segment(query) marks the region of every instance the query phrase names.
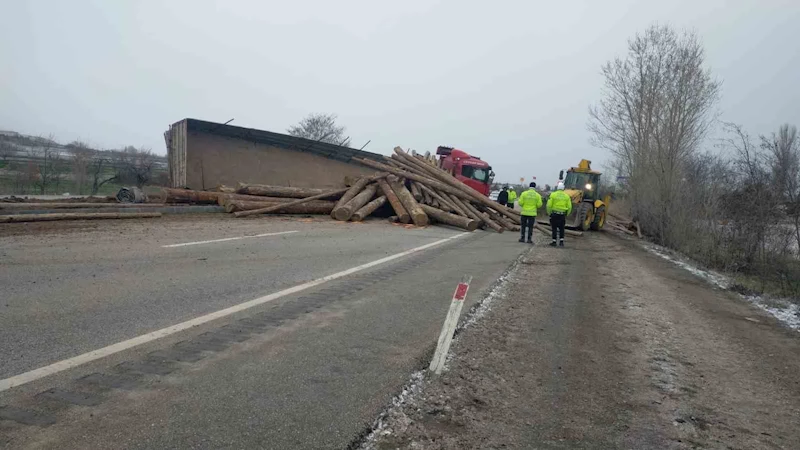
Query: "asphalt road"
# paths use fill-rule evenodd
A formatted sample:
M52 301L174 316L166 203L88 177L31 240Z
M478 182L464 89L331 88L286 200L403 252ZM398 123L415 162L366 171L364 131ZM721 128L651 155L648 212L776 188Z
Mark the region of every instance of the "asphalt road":
M475 232L414 254L404 256L147 343L0 392L0 446L16 448L344 448L363 434L414 370L424 366L431 353L455 285L464 274L474 275L469 301L478 299L527 247L516 242L516 235ZM380 259L461 234L445 228L410 229L379 222L355 224L302 220L237 220L210 217L76 224L23 225L0 229L0 379L7 378ZM173 247L168 245L256 235L265 236Z
M510 273L485 317L461 334L453 348L449 369L443 376L428 381L417 394L390 413L383 432L365 448L390 449L682 449L800 449L800 357L800 335L734 293L721 290L676 265L646 251L636 241L614 237L606 232L585 234L580 240L568 240L567 249L536 248Z

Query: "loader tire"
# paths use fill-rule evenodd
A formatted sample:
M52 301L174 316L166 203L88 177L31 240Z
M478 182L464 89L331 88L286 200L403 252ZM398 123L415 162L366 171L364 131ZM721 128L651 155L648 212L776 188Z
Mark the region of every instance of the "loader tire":
M595 231L599 231L603 228L605 221L606 217L605 206L602 206L596 210L594 218L591 225L591 230Z
M589 216L592 206L588 203L584 202L580 204L580 209L578 213L578 228L582 231L588 231L590 227L591 223L588 219L588 214Z

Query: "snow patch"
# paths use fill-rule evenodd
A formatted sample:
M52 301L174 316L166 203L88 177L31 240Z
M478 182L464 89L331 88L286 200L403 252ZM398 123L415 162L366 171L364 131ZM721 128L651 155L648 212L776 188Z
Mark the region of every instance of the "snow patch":
M785 299L773 298L766 296L745 295L737 294L742 298L771 315L790 328L800 332L800 306ZM732 284L731 278L713 271L699 268L697 263L685 257L660 246L649 243L642 243L646 250L662 258L671 262L701 278L721 289L728 290Z

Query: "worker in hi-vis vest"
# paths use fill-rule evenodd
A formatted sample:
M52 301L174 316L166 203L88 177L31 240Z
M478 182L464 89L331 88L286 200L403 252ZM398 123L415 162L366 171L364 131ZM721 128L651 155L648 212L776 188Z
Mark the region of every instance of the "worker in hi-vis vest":
M569 195L564 191L565 187L562 181L557 184L557 190L550 195L546 207L547 214L550 216L550 223L552 231L552 239L551 246L564 246L564 241L566 218L572 211L572 201Z
M535 182L531 182L528 190L524 191L519 198L519 202L521 210L521 236L518 242L526 242L526 229L527 231L527 243L533 244L532 238L532 234L535 223L538 208L542 207L542 200L541 195L535 190L536 184Z
M512 209L514 209L514 204L517 199L517 194L514 188L510 188L508 191L507 206Z

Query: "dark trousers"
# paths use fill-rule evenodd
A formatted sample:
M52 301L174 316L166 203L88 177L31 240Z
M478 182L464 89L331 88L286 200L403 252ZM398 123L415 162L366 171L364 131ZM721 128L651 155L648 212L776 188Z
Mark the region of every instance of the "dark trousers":
M532 240L532 235L533 229L535 225L536 217L534 216L529 216L521 215L521 239L525 239L526 235L526 228L527 230L527 240Z
M562 242L564 239L566 219L566 215L562 214L555 214L555 213L550 216L550 221L552 232L552 239L555 243L559 237Z
M514 209L514 204L513 202L511 203L507 203L507 205L506 206L511 209Z

